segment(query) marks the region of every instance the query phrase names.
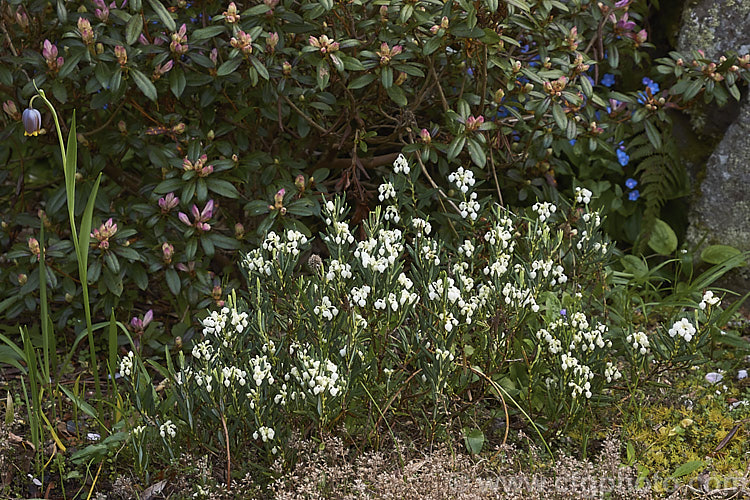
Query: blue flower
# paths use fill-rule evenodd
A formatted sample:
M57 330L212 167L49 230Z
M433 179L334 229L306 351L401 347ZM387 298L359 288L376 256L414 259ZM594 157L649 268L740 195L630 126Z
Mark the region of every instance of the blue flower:
M638 190L632 190L628 195L628 199L631 201L636 201L639 197L640 195Z
M601 84L608 88L612 86L615 82L615 76L611 74L607 73L605 74L604 74L601 80Z
M497 111L497 118L501 119L506 117L509 116L509 112L505 106L500 106Z
M474 76L474 72L473 68L467 68L467 74L470 76Z
M636 187L638 183L635 179L631 178L628 178L625 182L625 184L628 189L632 189Z
M647 77L644 77L642 80L643 85L644 85L649 89L651 90L651 94L653 95L657 94L660 90L659 84Z
M623 150L625 149L619 149L619 147L616 151L617 158L620 165L624 167L624 166L628 165L629 161L629 155Z
M575 139L570 139L569 142L571 146L574 146L576 144L577 140Z
M587 75L582 75L585 76L587 78L592 86L595 84L594 80L591 76Z
M560 315L565 316L567 315L567 310L564 308L560 310Z

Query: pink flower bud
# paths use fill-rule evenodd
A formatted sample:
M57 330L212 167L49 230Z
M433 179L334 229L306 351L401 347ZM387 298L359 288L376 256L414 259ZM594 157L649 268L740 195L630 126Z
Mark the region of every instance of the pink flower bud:
M18 111L14 101L9 100L3 103L3 108L4 112L10 116L14 120L21 120L21 115Z
M32 254L38 257L40 255L41 251L39 243L37 239L31 236L28 240L28 247Z
M174 246L167 242L164 242L162 245L163 260L165 264L170 264L172 260L174 253Z
M431 137L430 133L427 129L423 128L420 132L420 137L422 141L426 144L430 144L431 142Z

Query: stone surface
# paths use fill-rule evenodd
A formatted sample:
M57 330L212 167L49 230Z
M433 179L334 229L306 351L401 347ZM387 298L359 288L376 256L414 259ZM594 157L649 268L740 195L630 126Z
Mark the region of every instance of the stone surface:
M714 58L723 53L734 51L742 55L750 52L750 2L746 0L699 0L688 3L683 10L682 22L678 39L678 51L685 52L687 56L691 50L703 49L709 58Z
M697 198L692 201L689 219L688 240L691 244L725 244L734 246L742 250L750 250L750 135L750 102L746 97L740 104L732 101L726 106L732 111L739 110L739 114L728 127L717 147L706 162L699 188L695 190ZM750 0L696 0L686 5L683 11L677 50L689 58L692 50L703 50L708 58L715 59L726 52L735 52L741 55L750 53ZM750 269L730 273L722 284L739 292L750 292Z

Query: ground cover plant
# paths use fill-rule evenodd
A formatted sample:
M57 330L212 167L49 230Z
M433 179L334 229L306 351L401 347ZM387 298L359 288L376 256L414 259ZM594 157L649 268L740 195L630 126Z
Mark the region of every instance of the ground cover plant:
M500 465L510 446L527 446L532 470L568 452L583 458L596 451L610 422L621 425L622 462L642 480L667 472L679 479L712 470L724 477L740 475L734 464L747 451L745 417L716 401L701 401L707 415L682 416L653 398L666 386L701 363L723 363L741 371L748 348L743 324L732 323L742 302L711 286L724 274L744 264L748 256L722 244L692 249L679 241L683 229L670 204L691 190L679 149L670 135L671 114L703 103L737 101L750 72L750 56L664 53L652 61L645 1L323 2L87 2L11 0L0 11L7 49L0 58L0 96L3 102L0 191L3 206L0 260L0 361L9 377L3 434L14 454L0 457L14 468L1 485L7 495L79 497L118 490L121 495L283 496L297 482L293 474L334 444L341 458L394 446L402 474L414 449L446 446ZM372 483L340 488L315 480L318 495L377 494ZM650 417L668 421L656 438L643 427ZM744 401L741 382L728 405ZM714 441L696 428L723 434Z

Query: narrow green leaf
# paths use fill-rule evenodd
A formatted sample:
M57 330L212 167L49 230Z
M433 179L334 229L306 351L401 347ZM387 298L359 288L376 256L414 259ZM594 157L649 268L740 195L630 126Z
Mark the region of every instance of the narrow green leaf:
M661 134L652 122L647 119L644 123L645 130L648 138L651 143L656 150L661 149L662 143Z
M82 399L76 396L68 389L61 385L57 385L77 407L87 415L97 420L98 420L97 416L96 411L93 407Z
M170 73L169 82L170 80L170 88L175 97L180 98L186 86L186 79L183 70L180 68L174 68Z
M209 26L204 28L198 29L194 31L190 34L190 41L194 43L205 41L215 37L218 35L223 34L227 29L223 26Z
M176 25L174 20L169 12L163 5L159 0L148 0L148 2L151 6L164 25L168 30L173 32L176 31Z
M179 294L181 286L181 282L178 273L174 269L170 268L165 271L165 277L168 287L174 296Z
M467 140L466 145L471 158L474 164L481 168L485 167L486 161L486 156L484 150L478 142L471 138Z
M93 212L102 174L100 173L92 189L82 218L79 236L79 240L80 262L79 269L83 271L83 276L79 276L85 287L86 279L86 271L88 268L88 262L90 235L92 223Z
M250 60L253 66L256 70L261 78L266 79L264 80L269 80L270 76L267 69L265 65L258 60L258 59L254 57L250 57Z
M384 88L388 89L392 87L393 83L393 70L388 66L386 66L381 69L381 82Z
M452 141L449 146L447 152L447 156L449 161L453 160L460 154L464 147L466 140L465 136L456 136Z
M356 78L349 83L348 88L351 90L358 89L366 86L373 82L377 77L373 74L365 74Z
M110 315L110 319L108 331L108 344L109 366L109 372L112 383L114 384L117 364L117 324L113 307Z
M77 161L77 146L76 123L76 115L74 110L69 133L65 155L64 173L66 186L66 193L69 218L70 222L73 227L73 234L75 235L74 211L75 205L75 176Z
M157 92L155 87L151 81L140 71L135 69L131 69L130 71L136 84L143 94L152 101L156 101L157 97Z
M317 83L319 90L324 90L327 86L329 82L330 78L330 67L325 59L321 59L317 65L316 75Z
M678 467L672 475L673 478L681 477L689 474L703 467L704 466L704 462L700 460L690 461Z
M568 119L560 105L556 103L552 103L552 111L553 117L559 129L563 131L567 132Z
M138 39L142 31L143 24L141 16L138 14L132 15L127 23L125 31L126 37L126 41L127 45L131 45L135 43Z
M408 103L406 96L401 88L397 86L392 86L386 90L390 98L397 104L402 107L407 107Z
M220 76L225 76L232 73L239 67L243 60L241 57L237 57L224 62L221 64L217 70L217 76L222 77Z

